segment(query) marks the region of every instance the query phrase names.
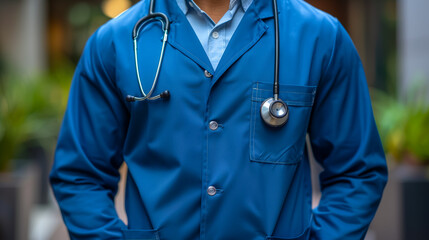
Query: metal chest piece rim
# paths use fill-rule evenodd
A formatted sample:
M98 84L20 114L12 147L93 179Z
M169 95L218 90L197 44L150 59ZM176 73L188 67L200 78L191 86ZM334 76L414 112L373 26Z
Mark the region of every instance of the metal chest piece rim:
M269 126L274 127L281 127L285 125L288 120L289 116L289 109L286 103L280 99L275 100L274 98L268 98L261 104L260 113L261 117L265 123Z

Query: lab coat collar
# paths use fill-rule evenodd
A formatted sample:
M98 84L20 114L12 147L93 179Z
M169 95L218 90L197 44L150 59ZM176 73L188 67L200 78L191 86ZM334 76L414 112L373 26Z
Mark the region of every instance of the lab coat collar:
M263 19L273 17L272 6L272 1L268 0L252 0L254 1L246 0L241 0L242 6L246 11L250 8L253 8L259 18ZM155 4L155 11L162 11L167 13L167 15L170 19L170 21L174 21L178 19L183 12L180 7L184 7L188 8L186 4L179 6L177 0L173 1L169 0L157 0ZM278 1L278 5L287 4L286 2L289 2L289 0L283 1ZM182 2L189 1L185 0ZM280 5L279 8L280 10Z
M240 6L243 10L245 13L249 7L253 1L254 0L240 0L242 1L236 0L230 0L229 9L230 11L234 6L236 4L240 4ZM179 7L182 11L186 15L189 9L189 3L187 2L192 2L193 4L195 3L194 0L176 0L177 3Z
M206 53L183 12L178 6L177 1L165 0L158 0L155 4L155 12L165 12L171 22L168 43L175 48L191 59L201 67L213 74L213 85L231 65L257 42L266 30L268 28L262 19L273 17L272 6L272 2L265 0L254 0L248 8L241 22L228 45L223 55L215 72ZM280 4L287 1L279 1Z

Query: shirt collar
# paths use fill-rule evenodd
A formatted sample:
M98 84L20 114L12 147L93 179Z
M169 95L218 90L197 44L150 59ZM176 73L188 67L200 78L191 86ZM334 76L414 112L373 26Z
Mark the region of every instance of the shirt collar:
M239 8L241 6L244 12L246 12L249 7L253 1L254 0L230 0L229 9L232 9L235 5L236 4L240 4ZM181 10L185 15L188 13L189 7L189 3L193 4L197 7L200 12L202 10L195 4L193 0L176 0L178 5Z

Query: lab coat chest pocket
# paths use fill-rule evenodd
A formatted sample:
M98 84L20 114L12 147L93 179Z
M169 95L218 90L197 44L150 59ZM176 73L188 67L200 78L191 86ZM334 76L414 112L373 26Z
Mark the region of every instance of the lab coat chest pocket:
M301 160L305 143L305 137L313 103L316 91L316 87L308 86L286 85L280 85L280 92L279 97L289 106L289 120L283 127L277 128L270 127L264 123L260 115L260 109L261 105L264 100L273 96L273 84L257 82L252 85L250 132L250 160L256 162L278 164L296 164Z

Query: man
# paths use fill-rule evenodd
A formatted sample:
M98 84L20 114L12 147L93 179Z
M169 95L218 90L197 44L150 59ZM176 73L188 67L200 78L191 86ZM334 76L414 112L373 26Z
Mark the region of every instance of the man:
M153 96L168 89L171 94L169 99L135 102L126 102L126 95L141 96L135 65L134 51L131 33L136 22L148 13L149 0L140 2L120 16L101 27L89 40L76 70L71 89L69 102L60 135L51 176L51 183L72 239L157 239L176 240L205 239L209 240L318 239L328 240L363 239L378 206L387 176L383 151L374 122L364 73L358 55L348 34L336 19L299 0L278 0L280 42L279 65L280 98L288 105L289 119L283 127L270 127L261 119L260 110L263 101L273 96L275 41L272 1L253 0L157 0L154 11L164 13L171 22L164 57ZM153 21L140 29L138 40L138 65L143 89L150 89L156 72L163 35L159 21ZM308 132L315 156L325 170L320 176L322 195L319 207L311 209L311 176L305 141ZM125 161L128 166L126 193L127 227L117 216L113 202L119 178L118 168Z

